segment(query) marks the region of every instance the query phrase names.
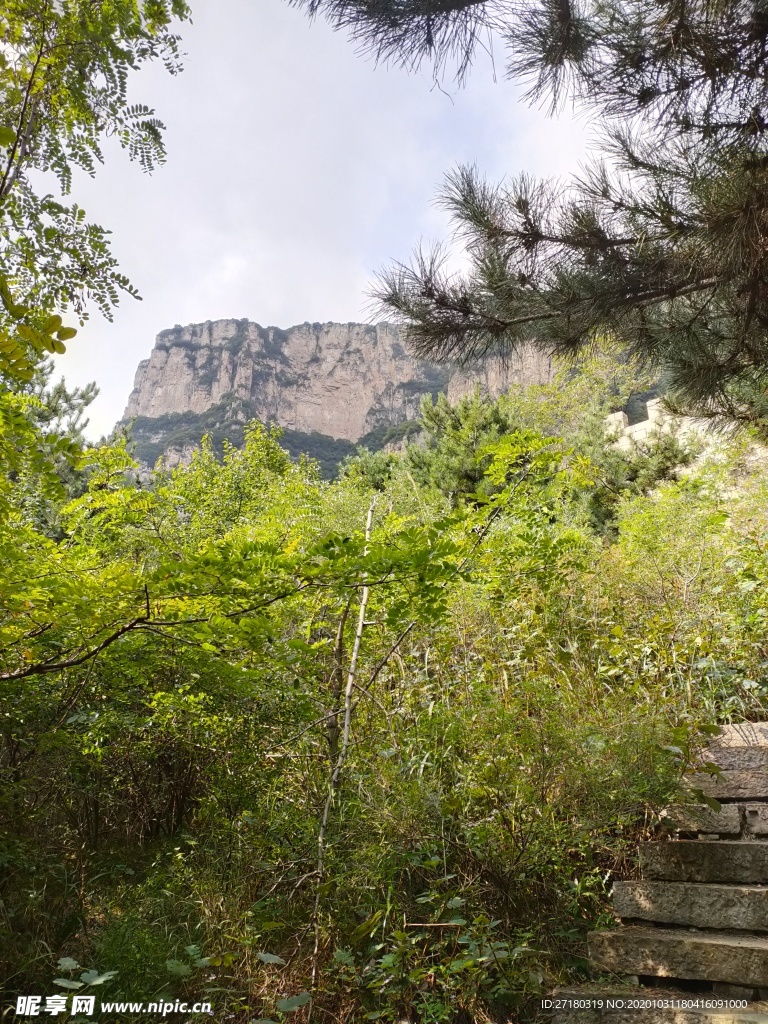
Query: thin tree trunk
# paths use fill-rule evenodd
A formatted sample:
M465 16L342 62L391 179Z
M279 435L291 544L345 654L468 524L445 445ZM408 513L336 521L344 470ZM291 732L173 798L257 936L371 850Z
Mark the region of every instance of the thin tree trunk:
M334 663L331 678L330 692L331 700L331 710L328 717L327 732L327 738L329 750L329 756L332 763L338 756L340 730L338 721L342 688L344 652L344 632L352 600L351 595L342 612L339 623L334 648Z
M321 890L324 876L327 827L333 802L340 785L341 775L347 755L349 745L353 704L352 697L354 689L360 648L365 622L365 616L369 595L369 588L367 584L362 587L357 627L348 671L344 697L344 717L340 749L330 777L327 795L319 828L317 846L316 892L313 916L314 932L314 945L311 987L313 994L316 990L320 939L320 912ZM374 508L376 500L374 497L368 510L365 534L366 542L370 541Z

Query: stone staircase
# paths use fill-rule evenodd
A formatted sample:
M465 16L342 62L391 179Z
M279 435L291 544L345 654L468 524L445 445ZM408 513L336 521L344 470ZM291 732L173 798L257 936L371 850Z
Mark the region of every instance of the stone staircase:
M614 980L605 983L558 991L549 999L552 1024L706 1024L768 1023L768 727L768 723L726 726L710 742L702 758L719 768L717 776L704 771L690 776L690 786L721 802L720 811L695 802L669 808L663 817L670 833L669 839L641 844L639 851L642 880L616 882L613 889L614 911L621 925L589 935L589 955L594 971Z

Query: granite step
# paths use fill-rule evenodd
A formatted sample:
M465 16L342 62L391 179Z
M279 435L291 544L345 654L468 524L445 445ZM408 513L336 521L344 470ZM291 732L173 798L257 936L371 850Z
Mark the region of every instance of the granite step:
M745 820L745 830L746 834L757 835L768 835L768 804L752 803L744 803L746 804L734 806L741 806L744 812Z
M696 772L687 777L688 783L699 790L706 796L719 801L730 801L764 799L768 800L768 766L762 768L725 770L716 775L705 772Z
M721 726L717 735L710 738L707 743L706 750L729 748L768 748L768 723L743 722L736 724Z
M710 883L768 884L768 842L748 840L679 840L675 841L641 843L639 849L639 857L642 877L647 880Z
M711 745L703 750L701 756L703 761L711 763L724 770L758 771L762 769L768 769L768 746L758 746Z
M723 803L718 811L705 804L683 804L670 806L661 814L661 823L668 830L693 836L720 837L733 838L741 835L748 836L768 836L768 802L743 801L732 803Z
M742 816L739 804L723 804L718 812L704 804L683 804L670 806L661 814L661 821L666 826L679 832L714 834L730 836L738 836L742 830Z
M727 884L708 884L644 880L640 881L619 881L614 884L612 895L614 913L620 918L662 923L707 929L768 932L768 887Z
M632 975L698 981L719 982L764 988L768 988L768 937L715 931L699 931L653 927L628 926L592 933L588 937L589 953L593 968L620 976Z
M701 753L701 759L717 766L722 771L717 775L701 772L689 776L689 782L707 795L719 800L768 799L768 723L743 723L721 727L720 734L711 739Z

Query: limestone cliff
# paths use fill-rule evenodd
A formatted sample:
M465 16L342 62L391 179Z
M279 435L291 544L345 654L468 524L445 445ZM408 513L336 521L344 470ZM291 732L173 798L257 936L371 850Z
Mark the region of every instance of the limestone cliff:
M377 435L417 417L422 397L447 391L452 400L479 385L495 395L515 380L533 383L550 379L550 360L531 353L505 366L489 362L473 372L432 365L414 358L406 349L400 329L391 324L306 323L286 329L264 327L247 320L222 320L161 331L149 359L140 362L123 420L133 421L140 459L151 463L159 454L170 449L180 452L213 427L226 435L229 426L253 418L284 427L289 448L300 446L303 436L323 437L330 444L329 457L344 457L360 439L384 440Z

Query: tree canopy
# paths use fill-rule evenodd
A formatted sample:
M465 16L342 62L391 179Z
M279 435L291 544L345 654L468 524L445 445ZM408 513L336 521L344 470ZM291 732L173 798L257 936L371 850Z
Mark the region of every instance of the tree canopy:
M619 467L593 421L610 397L620 401L632 381L606 359L552 385L522 388L495 404L474 396L454 408L425 402L425 445L372 462L364 456L329 483L309 460L292 462L275 433L250 423L242 450L205 442L188 463L144 481L119 443L80 453L89 470L78 487L43 494L28 466L7 481L0 539L0 946L0 988L10 1001L24 993L92 993L104 1000L207 1000L235 1021L272 1020L311 1004L328 1018L421 1024L533 1020L545 991L583 976L586 932L609 923L606 880L620 872L667 802L693 752L700 724L765 714L766 494L765 474L745 471L743 447L725 448L679 481L640 447ZM88 394L65 395L40 376L31 387L39 403L28 443L52 427L75 436ZM594 506L612 518L612 531L602 531Z
M768 378L768 279L764 257L768 219L768 151L766 141L768 12L761 3L668 0L652 5L616 0L604 3L401 0L295 0L313 14L323 13L338 27L345 27L377 56L414 67L429 58L439 74L453 58L459 75L465 75L486 29L502 35L509 52L508 75L527 84L529 99L556 107L570 98L587 109L602 124L603 152L582 175L566 182L536 181L525 175L500 184L488 183L476 167L460 167L449 174L439 200L452 215L470 263L464 275L447 273L445 245L419 252L410 264L398 264L383 273L375 293L383 309L409 326L413 348L419 355L470 362L489 353L507 353L529 343L559 353L577 353L604 332L615 336L631 352L659 370L671 401L698 414L761 422L768 412L764 395Z
M148 106L130 101L129 92L130 75L148 60L161 59L172 74L180 70L179 40L172 23L189 15L185 0L103 0L9 0L0 11L0 300L0 380L13 384L30 378L37 360L46 352L64 351L64 343L76 333L74 327L64 327L59 314L71 309L82 322L92 305L108 318L122 291L137 297L135 289L117 267L103 227L87 222L82 207L61 201L70 193L75 167L92 175L103 158L103 140L112 135L146 171L164 161L163 124ZM50 193L51 175L57 181L60 197Z

